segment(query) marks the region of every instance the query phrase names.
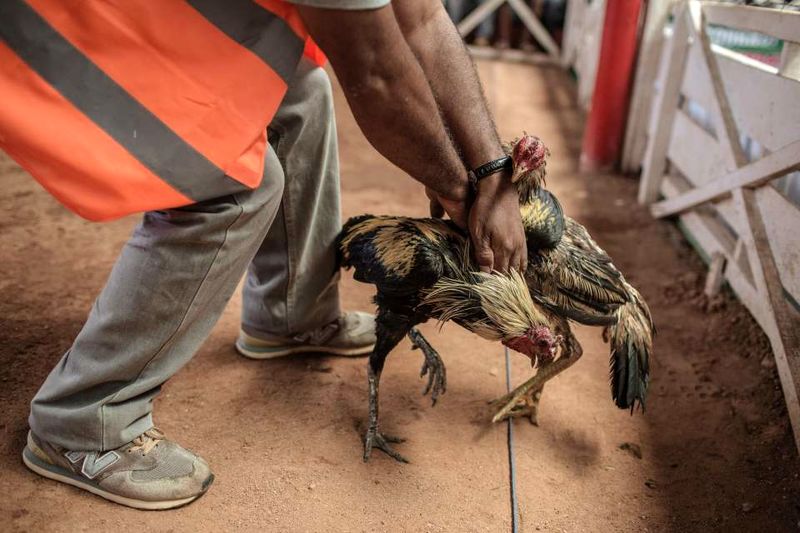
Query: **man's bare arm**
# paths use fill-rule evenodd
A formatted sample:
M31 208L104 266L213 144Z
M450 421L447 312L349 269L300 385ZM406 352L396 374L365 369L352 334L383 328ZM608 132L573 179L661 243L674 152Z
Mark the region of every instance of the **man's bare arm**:
M475 69L461 38L439 0L401 0L394 3L396 16L406 39L420 63L427 77L450 132L456 142L467 167L473 168L503 155L502 148ZM470 219L470 228L476 248L476 257L481 265L510 266L524 270L527 260L525 240L518 209L518 199L508 173L501 173L480 182L478 195Z
M496 128L486 104L478 77L471 59L457 30L440 1L434 0L401 0L394 3L395 13L403 33L424 71L447 123L467 165L472 168L503 155L501 144L496 132Z
M453 203L449 213L458 223L466 224L465 204L467 196L466 170L447 134L427 78L403 36L390 4L382 9L354 11L299 7L300 13L310 33L329 58L358 124L371 144L393 163Z
M482 269L506 271L509 267L524 269L526 261L525 237L520 218L517 199L507 175L498 175L482 180L471 208L467 210L466 170L447 134L434 94L432 87L442 88L442 83L429 83L430 59L421 65L401 29L392 5L377 10L349 11L304 7L297 7L312 36L329 57L356 119L370 142L388 159L433 190L452 219L469 230L476 258ZM469 124L469 119L448 119L448 114L458 111L459 94L465 88L452 85L450 95L455 103L442 106L446 119L457 125L459 144L485 147L474 151L474 159L483 163L502 155L493 125L489 127L482 123ZM463 64L461 56L455 56L447 72L448 77ZM428 50L437 46L435 39L428 39L422 46ZM467 141L467 130L486 142ZM444 91L440 96L439 105L448 100ZM468 70L474 70L468 57L464 56ZM479 102L483 103L476 77L473 87L478 87ZM430 54L418 54L429 59Z

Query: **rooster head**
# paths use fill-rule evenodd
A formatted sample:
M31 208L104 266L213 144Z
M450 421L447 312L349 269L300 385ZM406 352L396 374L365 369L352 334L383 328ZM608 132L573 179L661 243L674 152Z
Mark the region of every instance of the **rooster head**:
M529 357L533 366L540 361L549 361L553 359L562 339L552 331L553 317L540 305L532 300L524 276L513 270L506 274L474 272L464 272L459 279L441 278L423 299L423 304L442 322L454 320L464 327L486 339L500 341L506 346Z
M504 145L505 152L512 157L513 166L512 183L516 184L522 202L525 203L544 185L546 172L546 159L549 155L549 151L541 140L537 137L524 133L522 137Z
M558 347L561 343L561 337L553 334L552 330L546 326L533 326L523 335L502 341L504 345L512 349L529 357L531 361L531 367L535 366L537 362L547 362L552 361L555 357Z

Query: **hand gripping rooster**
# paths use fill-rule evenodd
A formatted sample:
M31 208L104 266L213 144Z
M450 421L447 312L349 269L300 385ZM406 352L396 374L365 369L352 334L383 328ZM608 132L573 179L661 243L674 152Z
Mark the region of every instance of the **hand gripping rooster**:
M544 188L546 149L540 139L527 135L505 147L513 161L513 180L518 191L529 256L526 274L482 274L471 257L468 237L449 220L365 215L348 220L337 242L342 266L355 269L354 279L377 286L376 344L368 362L369 420L364 445L364 461L368 460L374 446L401 462L408 461L390 446L404 440L378 431L378 385L387 355L406 335L425 356L420 377L429 376L424 394L431 393L433 404L446 389L446 371L440 355L414 326L433 318L441 322L450 320L488 340L501 341L504 345L529 357L538 373L510 393L492 402L500 408L493 417L493 423L509 417L527 416L535 425L543 384L576 362L583 350L570 329L569 321L604 327L603 334L611 349L610 374L612 397L617 407L632 410L637 402L644 408L649 376L649 364L654 328L648 307L637 290L629 284L580 223L564 215L557 198Z

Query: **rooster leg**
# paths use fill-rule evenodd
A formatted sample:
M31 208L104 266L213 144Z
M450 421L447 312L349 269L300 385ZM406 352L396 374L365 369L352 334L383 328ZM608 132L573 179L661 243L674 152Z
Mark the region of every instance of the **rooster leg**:
M419 348L423 353L425 358L420 373L421 378L428 374L428 380L423 395L431 393L432 405L435 405L440 394L446 393L446 368L438 352L434 349L417 328L411 328L408 334L414 349Z
M380 310L376 319L376 345L369 359L368 370L369 398L369 416L368 429L365 437L363 459L366 463L369 460L373 447L378 448L399 462L409 463L406 459L392 448L389 443L403 443L404 439L380 433L378 427L379 403L378 399L380 378L386 358L389 353L410 330L411 324L407 317L387 311Z
M499 399L495 403L504 405L493 417L492 422L497 422L509 417L524 415L530 416L533 422L536 418L539 398L543 387L546 382L574 364L582 356L582 348L573 334L569 333L565 342L562 354L558 359L540 368L534 376L510 393Z
M388 444L393 443L403 443L405 439L386 434L383 434L378 431L378 388L380 373L375 374L370 366L368 370L369 388L369 427L365 439L363 461L368 462L373 447L380 449L399 462L408 463L408 461Z

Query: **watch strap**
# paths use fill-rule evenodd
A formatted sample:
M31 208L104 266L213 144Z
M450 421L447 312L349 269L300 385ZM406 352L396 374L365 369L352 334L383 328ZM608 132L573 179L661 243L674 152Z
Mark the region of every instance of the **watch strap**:
M511 169L513 165L512 158L509 156L506 156L490 161L468 172L468 179L473 189L477 187L478 180L479 181L502 170Z

